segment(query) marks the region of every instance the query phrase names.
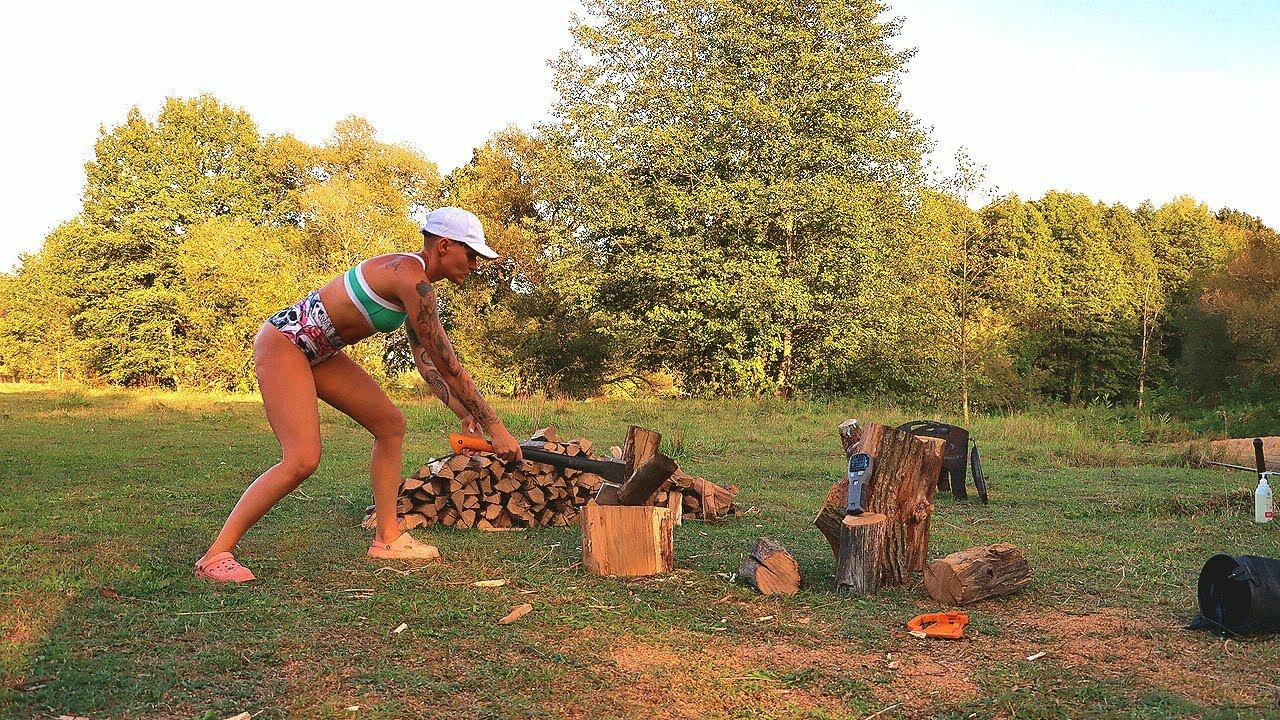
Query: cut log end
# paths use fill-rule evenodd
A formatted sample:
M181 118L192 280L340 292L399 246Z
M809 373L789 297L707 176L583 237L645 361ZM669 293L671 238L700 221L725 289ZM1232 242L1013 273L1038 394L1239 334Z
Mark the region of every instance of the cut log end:
M744 561L739 570L739 576L750 586L763 595L778 594L792 595L798 591L801 581L798 565L792 556L780 543L768 538L758 538L754 544L750 554Z

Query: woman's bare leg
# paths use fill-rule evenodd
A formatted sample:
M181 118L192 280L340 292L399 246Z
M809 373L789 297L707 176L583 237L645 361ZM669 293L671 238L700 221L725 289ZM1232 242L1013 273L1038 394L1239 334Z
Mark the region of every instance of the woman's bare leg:
M255 339L254 353L255 369L269 423L281 446L282 459L262 474L246 489L202 560L224 551L231 551L247 531L275 504L314 472L319 463L321 450L316 388L311 368L304 354L274 326L264 325Z
M403 463L402 445L406 430L405 417L392 403L380 385L357 364L342 352L314 367L315 388L319 398L358 422L374 436L374 443L370 470L377 520L375 540L386 544L393 541L401 534L397 522L396 504Z

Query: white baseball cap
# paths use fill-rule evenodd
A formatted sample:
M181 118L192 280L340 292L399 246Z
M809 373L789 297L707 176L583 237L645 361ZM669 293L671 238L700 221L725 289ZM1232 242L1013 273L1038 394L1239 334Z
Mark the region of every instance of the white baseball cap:
M490 259L498 258L499 254L487 245L483 229L478 217L471 212L455 207L443 207L430 212L420 226L421 232L442 237L462 243L470 247L483 257Z

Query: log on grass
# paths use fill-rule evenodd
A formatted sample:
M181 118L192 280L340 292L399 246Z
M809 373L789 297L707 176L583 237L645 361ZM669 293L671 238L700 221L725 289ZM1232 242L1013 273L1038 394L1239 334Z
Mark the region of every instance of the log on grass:
M751 587L763 595L778 594L792 595L798 591L801 580L797 563L781 544L774 540L762 537L756 540L750 553L739 568L738 575Z
M583 566L589 574L603 576L643 576L671 572L674 565L673 524L668 510L651 506L603 506L591 501L584 506L580 516Z
M924 586L930 597L945 605L963 605L987 598L1013 593L1030 580L1030 569L1022 551L1012 544L1000 543L992 545L968 548L929 563L924 574Z
M879 561L883 552L886 538L887 520L885 515L878 513L845 516L840 523L836 575L835 579L837 591L855 596L861 596L876 592L881 583Z

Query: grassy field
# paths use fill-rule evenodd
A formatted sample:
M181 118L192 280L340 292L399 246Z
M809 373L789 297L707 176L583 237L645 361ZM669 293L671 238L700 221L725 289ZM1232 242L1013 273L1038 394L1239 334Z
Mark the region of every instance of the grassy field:
M855 601L830 592L831 552L810 521L843 463L834 427L846 417L897 424L917 414L896 408L771 402L501 403L499 410L517 435L548 424L606 446L620 443L629 422L663 431L665 448L692 472L741 487L741 513L723 524L687 522L676 530L677 573L634 582L583 575L575 527L502 533L441 530L416 534L439 545L448 562L420 567L371 562L363 555L371 533L358 526L370 496L366 474L370 441L359 427L326 407L322 414L325 455L318 474L273 510L241 543L239 555L261 580L245 587L214 586L194 579L191 568L248 482L277 457L256 397L75 390L0 384L0 715L11 718L222 718L247 710L256 718L701 718L1280 717L1280 638L1228 640L1180 629L1195 612L1194 584L1202 562L1217 551L1280 556L1280 527L1253 525L1250 474L1178 467L1178 449L1135 441L1184 434L1168 422L1140 426L1103 411L1061 411L974 420L993 488L990 507L940 498L933 523L932 554L1003 540L1023 547L1034 571L1033 583L1017 595L974 605L968 640L916 640L902 626L913 615L935 608L916 583ZM794 597L762 597L728 581L755 536L777 537L797 558L808 586ZM405 471L446 450L445 436L454 427L434 404L409 398L401 403L411 424ZM535 610L514 625L495 624L513 606L528 601ZM475 589L471 580L508 578L504 588Z

